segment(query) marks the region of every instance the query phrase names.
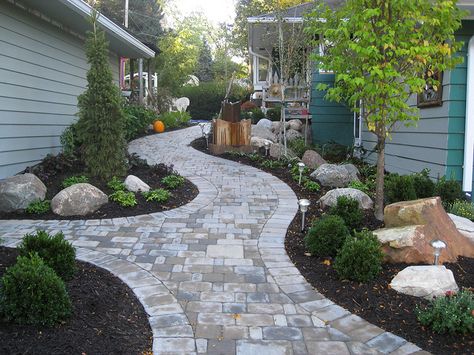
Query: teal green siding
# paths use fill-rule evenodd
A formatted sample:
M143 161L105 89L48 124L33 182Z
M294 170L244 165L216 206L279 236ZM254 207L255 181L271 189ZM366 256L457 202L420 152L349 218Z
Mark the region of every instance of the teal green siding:
M328 101L324 99L325 92L316 90L316 86L321 83L332 85L334 81L334 74L319 74L316 69L313 74L312 91L310 107L310 112L312 116L312 128L313 142L317 144L323 144L332 141L346 145L353 145L353 115L348 108L340 104Z

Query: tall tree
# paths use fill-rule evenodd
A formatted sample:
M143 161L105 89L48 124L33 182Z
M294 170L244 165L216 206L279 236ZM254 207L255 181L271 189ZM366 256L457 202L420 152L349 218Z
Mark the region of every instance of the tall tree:
M333 87L320 84L317 89L326 90L326 99L346 103L352 110L361 100L363 104L363 118L370 132L374 133L377 139L377 154L376 202L375 213L377 218L383 220L385 149L385 143L400 121L406 125L413 124L418 120L418 110L407 103L412 94L421 93L427 85L432 85L435 89L441 85L432 74L452 68L463 60L459 57L453 56L463 44L456 41L454 33L461 25L462 12L456 6L457 0L348 0L334 12L323 4L311 14L308 32L315 37L319 36L317 43L325 48L324 53L314 56L321 69L335 71L335 82Z
M126 142L124 136L124 125L125 117L121 107L121 97L118 87L114 84L111 70L109 65L108 46L104 32L98 29L97 22L97 13L94 12L92 18L92 31L88 32L86 43L86 55L90 67L87 74L87 90L78 97L79 119L77 125L77 130L80 140L83 144L83 155L88 173L105 181L115 175L123 175L126 171Z
M213 74L212 70L213 60L210 47L206 39L203 39L203 42L200 51L199 57L197 62L197 66L196 75L202 82L208 82L213 80Z

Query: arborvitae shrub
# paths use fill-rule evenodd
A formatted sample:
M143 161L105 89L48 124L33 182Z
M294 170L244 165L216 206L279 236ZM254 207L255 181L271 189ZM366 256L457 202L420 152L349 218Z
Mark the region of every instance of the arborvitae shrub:
M342 218L335 215L327 215L313 223L312 227L309 230L305 238L305 243L307 248L312 255L321 256L335 256L337 252L342 246L345 240L350 234Z
M75 251L74 247L69 242L64 239L64 235L60 232L53 236L47 233L46 231L38 230L36 234L27 234L18 248L20 255L26 257L32 253L36 253L44 260L45 264L52 268L63 280L68 280L72 278L76 270Z
M374 234L368 230L364 230L355 234L354 238L347 238L342 247L337 254L334 264L334 268L341 279L347 279L362 282L372 281L378 275L381 270L383 255L380 243Z
M425 169L419 173L413 175L413 181L417 199L430 197L434 196L435 190L435 184L429 177L429 169Z
M71 303L65 287L64 281L48 266L44 262L37 254L33 254L28 257L19 256L15 265L8 268L0 282L0 312L7 320L20 324L43 325L51 326L69 316L71 312Z
M391 174L386 177L385 184L385 193L386 199L389 204L398 202L403 201L416 200L417 198L414 182L413 175L405 175Z
M459 182L454 180L447 180L443 176L436 185L435 190L436 195L440 197L442 201L445 208L450 205L454 203L456 200L460 200L464 198L461 186Z
M350 231L357 230L361 227L363 220L364 216L359 206L358 201L350 197L346 196L341 196L337 198L337 202L336 206L332 207L329 212L330 214L339 216L344 220L345 224Z

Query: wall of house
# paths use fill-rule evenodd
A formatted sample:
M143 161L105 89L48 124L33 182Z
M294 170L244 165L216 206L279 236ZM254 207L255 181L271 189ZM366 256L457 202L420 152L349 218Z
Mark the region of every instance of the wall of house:
M312 116L312 127L313 143L322 144L332 141L346 145L353 145L353 115L348 108L340 104L323 99L326 92L317 90L316 87L320 83L332 85L334 82L334 74L322 74L315 68L312 79L312 87L310 107L310 112Z
M77 96L85 90L87 84L86 75L88 67L83 46L83 40L78 37L61 30L52 24L8 3L0 2L0 179L9 176L37 163L49 153L58 153L61 149L59 137L64 129L77 119ZM114 77L118 84L118 57L112 53L110 61Z

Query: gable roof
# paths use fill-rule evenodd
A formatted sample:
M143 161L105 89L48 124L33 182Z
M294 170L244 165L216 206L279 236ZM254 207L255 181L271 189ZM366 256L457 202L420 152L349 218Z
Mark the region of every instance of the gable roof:
M82 0L17 0L14 2L20 5L31 11L36 11L76 33L85 36L86 32L92 29L89 20L93 8ZM105 31L106 37L109 42L109 49L114 52L122 56L130 58L150 58L154 56L155 52L125 30L103 15L99 15L98 20L99 26Z

